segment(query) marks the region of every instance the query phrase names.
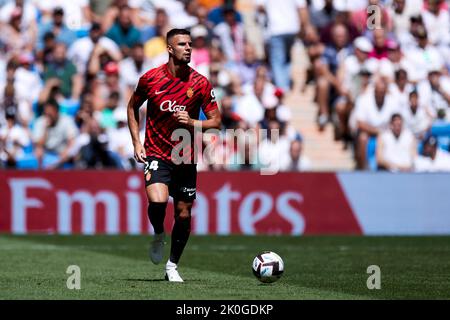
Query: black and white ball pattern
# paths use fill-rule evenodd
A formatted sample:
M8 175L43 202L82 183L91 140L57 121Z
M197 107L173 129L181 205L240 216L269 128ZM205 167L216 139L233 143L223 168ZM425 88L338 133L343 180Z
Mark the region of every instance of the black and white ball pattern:
M281 257L277 254L273 252L269 251L265 251L255 257L253 261L252 269L253 273L261 282L266 283L271 283L276 281L280 278L284 271L284 263Z

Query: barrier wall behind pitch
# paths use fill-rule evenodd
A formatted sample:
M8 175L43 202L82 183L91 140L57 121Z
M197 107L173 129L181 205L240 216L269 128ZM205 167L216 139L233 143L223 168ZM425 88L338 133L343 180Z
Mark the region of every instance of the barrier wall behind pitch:
M263 176L256 172L218 173L201 172L198 177L197 199L193 209L192 230L194 234L288 234L295 235L330 234L407 235L450 234L450 174L332 173L281 173L274 176ZM67 234L142 234L153 233L147 217L147 203L144 191L142 174L138 172L104 171L0 171L0 232L19 234L34 233ZM171 201L165 223L168 231L173 222L173 204Z

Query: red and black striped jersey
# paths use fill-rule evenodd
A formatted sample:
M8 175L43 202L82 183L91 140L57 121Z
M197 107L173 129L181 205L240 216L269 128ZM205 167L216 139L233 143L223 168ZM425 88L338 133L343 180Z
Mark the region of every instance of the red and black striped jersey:
M144 101L147 100L145 147L147 156L153 156L168 161L172 161L172 151L181 141L174 141L171 139L173 131L179 128L183 128L188 129L191 133L191 162L194 158L193 151L194 137L192 136L193 128L188 128L177 122L174 113L178 111L187 111L192 119L199 119L200 112L200 108L206 113L218 108L213 89L207 78L197 72L193 69L189 67L189 75L185 81L175 77L169 72L167 63L161 66L150 70L140 77L139 81L134 94Z

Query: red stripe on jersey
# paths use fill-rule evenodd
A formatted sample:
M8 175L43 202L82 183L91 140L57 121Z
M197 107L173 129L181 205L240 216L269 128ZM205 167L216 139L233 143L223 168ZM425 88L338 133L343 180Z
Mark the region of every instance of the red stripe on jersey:
M147 72L140 78L134 93L147 101L146 130L144 146L146 150L147 156L155 156L167 161L172 161L171 153L174 147L183 141L171 141L172 134L176 129L181 128L189 129L191 136L191 144L189 150L191 161L194 161L194 140L192 128L187 128L183 125L179 124L173 114L179 110L183 110L187 111L192 119L199 119L201 109L206 113L218 108L215 98L213 89L209 81L203 76L191 68L188 80L184 81L171 75L166 64Z

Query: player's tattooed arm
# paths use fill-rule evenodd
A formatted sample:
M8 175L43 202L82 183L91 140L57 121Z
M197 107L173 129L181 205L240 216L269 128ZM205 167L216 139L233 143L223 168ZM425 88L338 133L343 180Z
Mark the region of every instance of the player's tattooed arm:
M137 162L145 163L145 153L146 155L145 149L142 144L139 137L139 109L142 104L145 100L141 97L135 93L133 93L130 98L127 108L127 114L128 124L134 148L134 156Z

